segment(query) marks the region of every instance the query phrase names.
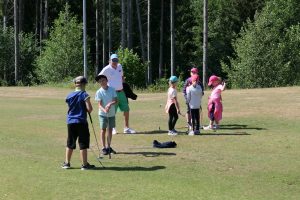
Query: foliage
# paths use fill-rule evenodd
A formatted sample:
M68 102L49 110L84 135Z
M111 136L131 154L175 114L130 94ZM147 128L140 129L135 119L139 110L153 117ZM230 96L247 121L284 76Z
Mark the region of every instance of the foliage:
M69 12L69 7L67 4L64 12L59 13L59 18L54 22L54 26L50 32L50 39L45 41L45 46L42 52L40 57L36 60L37 68L38 68L37 72L39 76L40 81L44 83L47 82L58 82L70 77L74 77L82 74L83 64L83 58L82 35L82 24L78 22L74 16Z
M131 50L127 49L122 49L120 46L117 53L118 53L119 61L122 65L124 72L124 77L126 77L125 81L129 84L133 86L138 88L145 87L145 77L146 67L141 61L141 60L138 55Z
M12 28L9 28L5 31L0 31L0 75L1 73L0 81L0 85L8 85L13 84L14 76L14 32Z
M37 54L37 50L35 46L34 39L32 34L19 33L20 43L20 58L18 72L18 76L19 82L16 84L26 85L30 85L34 83L36 79L35 77L33 61ZM14 84L14 76L15 72L14 59L14 32L13 28L9 27L4 31L0 31L0 74L1 74L0 81L0 85L10 85Z
M253 19L255 12L263 7L265 0L255 0L251 1L245 0L218 0L216 1L208 1L208 67L207 71L208 75L213 74L219 75L223 77L226 75L223 70L221 66L221 62L229 63L228 57L233 56L234 50L233 52L232 41L238 38L238 34L243 24L248 19ZM195 36L194 41L198 48L195 53L198 55L197 60L198 63L202 63L202 57L203 51L202 47L203 35L203 0L193 0L192 5L193 11L197 26L193 27L193 31Z
M237 39L234 45L236 53L236 58L231 58L231 67L224 65L228 74L230 80L233 87L251 88L262 87L270 87L292 85L299 83L300 73L299 67L300 63L300 59L299 48L300 44L299 37L300 7L297 0L290 0L288 1L282 0L268 2L266 6L261 13L256 15L254 23L249 20L241 32L241 38Z

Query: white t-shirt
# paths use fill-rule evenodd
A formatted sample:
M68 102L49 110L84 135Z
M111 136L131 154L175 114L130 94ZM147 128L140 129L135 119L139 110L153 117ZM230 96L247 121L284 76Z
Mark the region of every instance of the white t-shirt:
M102 69L102 71L98 74L105 75L107 77L108 81L108 86L113 87L116 91L124 89L123 88L123 72L122 65L120 64L118 64L116 69L114 69L110 64L108 65Z

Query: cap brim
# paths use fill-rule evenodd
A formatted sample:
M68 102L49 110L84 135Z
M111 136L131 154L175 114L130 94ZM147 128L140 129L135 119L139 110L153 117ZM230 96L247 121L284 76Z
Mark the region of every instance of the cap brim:
M112 58L111 61L114 62L118 62L118 58Z

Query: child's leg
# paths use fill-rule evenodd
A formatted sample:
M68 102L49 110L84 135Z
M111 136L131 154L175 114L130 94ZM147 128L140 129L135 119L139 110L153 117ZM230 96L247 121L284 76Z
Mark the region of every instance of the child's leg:
M195 109L191 109L191 113L192 125L192 130L195 131L196 130L195 127L196 129L195 124Z
M81 151L80 149L80 154L82 163L83 165L87 165L87 149L82 149Z
M178 119L178 115L176 110L174 117L173 116L173 121L172 125L173 129L172 130L176 129L175 128L176 123Z
M66 148L66 152L65 163L70 163L71 158L73 151L74 150L67 147Z
M199 109L195 109L194 113L195 119L195 130L198 131L199 131Z
M103 148L106 148L106 129L101 129L101 137Z
M169 109L169 119L168 123L169 131L172 131L173 130L175 126L174 122L174 120L176 124L177 119L175 119L177 112L175 105L176 104L172 104Z
M170 131L171 130L173 129L172 124L173 119L173 115L170 111L169 113L168 127Z

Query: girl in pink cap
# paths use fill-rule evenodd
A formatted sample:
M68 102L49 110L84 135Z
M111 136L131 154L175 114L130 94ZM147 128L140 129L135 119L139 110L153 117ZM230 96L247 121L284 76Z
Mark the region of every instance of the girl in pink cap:
M210 96L208 98L208 116L210 120L210 124L208 126L204 127L203 126L204 130L214 130L219 128L219 123L222 118L222 113L223 109L222 102L221 92L225 90L226 83L221 81L221 78L217 76L213 75L209 78L209 81L208 86L210 86L212 87L212 91ZM215 121L215 126L214 124Z

